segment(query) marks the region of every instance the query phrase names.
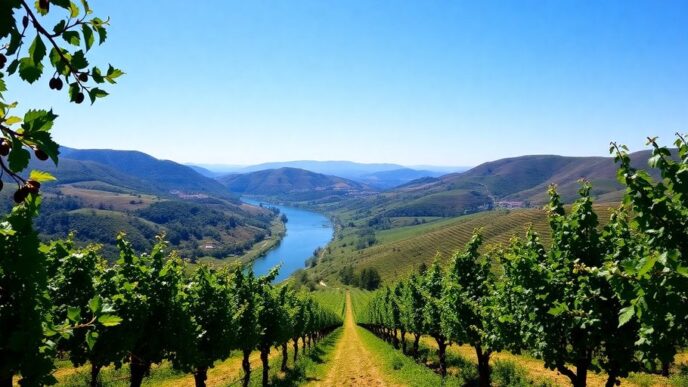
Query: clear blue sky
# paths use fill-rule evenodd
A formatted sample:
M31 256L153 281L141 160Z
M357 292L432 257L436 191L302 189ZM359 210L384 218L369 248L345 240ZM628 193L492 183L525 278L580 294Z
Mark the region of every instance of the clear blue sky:
M606 155L610 139L628 144L632 149L642 149L646 135L658 135L668 144L676 131L688 131L688 0L637 1L320 1L177 1L90 1L97 14L113 18L107 44L94 50L92 63L113 63L127 72L109 96L92 107L68 105L61 96L45 88L12 88L25 107L53 106L60 118L55 128L56 138L65 145L82 148L138 149L159 157L184 162L240 164L301 159L394 162L405 164L474 165L484 161L525 154Z

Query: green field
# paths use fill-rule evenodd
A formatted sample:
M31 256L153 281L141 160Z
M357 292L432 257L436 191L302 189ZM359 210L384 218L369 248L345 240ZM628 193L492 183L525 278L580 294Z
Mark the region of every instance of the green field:
M540 209L516 209L514 210L497 210L435 221L417 225L375 231L376 244L362 249L358 249L357 242L360 238L355 229L345 229L328 247L321 262L315 269L318 274L329 281L336 281L339 270L346 265L352 265L359 270L366 267L373 267L379 271L384 281L402 278L418 268L421 263L430 264L437 257L441 260L448 260L455 251L462 249L476 229L481 229L487 247L505 244L514 236L523 236L527 226L531 225L540 235L546 247L549 243L549 228L545 211ZM616 204L600 204L595 206L600 222L605 223Z

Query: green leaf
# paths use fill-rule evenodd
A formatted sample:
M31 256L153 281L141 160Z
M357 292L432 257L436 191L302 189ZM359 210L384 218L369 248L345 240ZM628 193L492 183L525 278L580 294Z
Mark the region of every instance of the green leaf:
M564 303L560 303L556 306L551 308L548 312L550 314L554 316L558 316L565 312L569 310L568 306Z
M104 82L104 78L101 73L101 70L97 67L93 67L91 72L91 76L95 82L100 84Z
M106 75L105 78L109 83L114 84L116 83L116 79L123 75L125 73L124 72L120 70L115 68L111 65L110 64Z
M73 67L80 70L85 68L88 66L88 62L83 51L79 50L79 51L75 52L72 57L71 62L72 67Z
M81 45L80 44L80 36L78 32L74 31L65 31L62 35L63 39L70 44L77 46Z
M9 162L9 166L12 171L16 173L20 172L28 166L31 155L25 148L24 150L23 144L18 139L14 138L12 140L12 147L8 157Z
M56 178L48 172L36 170L32 170L29 175L29 179L32 180L39 182L39 183L56 180Z
M81 315L81 311L79 307L69 307L68 306L67 317L70 321L75 322L79 321Z
M35 143L37 147L45 152L57 166L58 163L59 146L52 138L49 132L45 131L38 131L33 133L32 132L30 139Z
M100 312L102 308L102 298L99 296L94 296L89 302L89 309L95 314Z
M87 52L91 48L95 40L93 31L92 30L87 24L83 24L82 27L82 31L84 39L85 45Z
M80 88L78 83L76 82L72 82L69 87L69 91L70 101L75 101L76 99L77 94L80 92Z
M21 118L16 116L9 116L11 117L7 117L4 121L4 124L9 125L17 124L22 122ZM2 82L1 80L0 83Z
M70 17L73 18L75 18L79 16L80 11L77 5L73 2L69 2Z
M19 75L21 78L29 83L33 83L40 78L42 74L43 66L40 62L36 64L30 57L26 57L19 60Z
M64 20L62 20L56 24L53 28L53 32L56 34L61 34L64 30L66 26L66 21Z
M0 38L4 38L8 35L14 30L15 22L13 15L13 11L12 7L4 5L0 9Z
M14 55L21 45L22 41L22 36L20 32L15 29L13 29L10 35L10 40L9 44L5 53L6 56L9 56Z
M24 116L24 124L23 122L22 127L25 136L31 136L32 133L38 131L47 131L51 129L53 125L54 121L57 117L52 111L40 110L35 110L34 109L27 111Z
M105 42L107 37L107 33L106 29L102 27L98 27L97 30L97 31L99 35L99 44L101 45Z
M8 67L7 69L7 73L10 75L14 74L17 70L19 63L19 61L15 59L12 62Z
M89 349L90 350L92 350L95 345L97 338L98 335L96 331L90 330L86 335L86 342Z
M109 314L105 314L98 317L98 322L107 327L119 325L122 320L123 319L119 317L114 315Z
M41 63L46 54L46 47L39 35L37 35L31 45L29 49L29 55L32 59L35 65Z
M638 277L644 276L655 264L658 258L657 254L653 254L646 257L645 256L645 261L643 265L638 272Z
M101 89L97 88L93 88L88 92L91 103L94 103L97 98L102 98L108 95L108 93Z
M685 277L688 277L688 267L684 266L679 266L676 270L677 273Z
M621 309L619 315L619 324L618 326L620 327L626 324L635 314L635 310L633 306L632 305Z

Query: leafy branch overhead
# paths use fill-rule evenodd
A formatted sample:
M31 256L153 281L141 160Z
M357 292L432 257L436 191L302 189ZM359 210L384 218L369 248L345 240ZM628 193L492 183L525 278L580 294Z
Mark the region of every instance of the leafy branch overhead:
M6 174L19 186L14 196L15 203L21 203L31 194L37 194L41 183L52 178L43 172L27 179L20 175L29 165L32 153L39 160L44 161L49 159L58 164L59 147L52 137L50 132L57 117L52 110L34 109L26 111L23 115L15 113L18 103L7 99L7 78L16 74L22 81L33 84L45 74L49 74L48 88L59 91L66 85L69 101L78 104L82 103L87 95L91 103L109 94L99 86L105 84L114 84L124 72L110 65L105 68L89 65L87 54L95 44L104 44L110 20L96 17L86 0L77 2L66 0L40 0L32 4L24 0L6 0L0 7L0 133L0 177ZM57 14L59 18L50 31L45 25L49 20L54 21ZM51 5L59 10L49 14Z

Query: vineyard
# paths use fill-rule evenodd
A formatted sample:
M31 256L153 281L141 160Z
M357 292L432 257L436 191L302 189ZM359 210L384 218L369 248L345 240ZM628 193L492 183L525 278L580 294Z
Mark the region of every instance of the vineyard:
M450 376L448 347L455 342L458 354L473 351L478 375L472 375L480 386L492 386L494 377L504 373L504 353L526 353L541 360L544 367L564 376L574 386L598 385L612 386L634 374L660 374L665 377L682 369L675 363L682 358L680 349L687 346L688 313L687 294L688 264L685 260L686 226L685 178L688 174L688 143L680 136L676 143L681 161L674 161L669 150L650 141L654 148L651 166L661 169L664 180L656 183L646 172L633 169L624 148L612 147L620 166L619 177L627 186L625 205L611 214L609 222L601 227L590 195L591 185L581 182L580 197L567 212L554 187L550 188L547 215L550 232L550 246L546 248L534 227L528 228L522 238L512 238L507 245L486 251L482 249L484 228L475 231L463 249L454 253L448 265L436 261L428 268L376 293L358 312L360 324L419 362L427 362L427 355L421 355L421 339L432 347L438 361L430 363L442 377ZM681 374L659 382L684 385L688 380ZM470 380L468 376L459 374L459 378Z
M350 248L339 247L343 244L351 244L350 240L336 241L331 244L332 258L323 263L319 269L325 277L338 272L343 264L352 264L359 267L375 267L386 281L405 277L415 270L421 263L431 264L437 253L444 263L457 250L463 247L470 239L475 229L482 229L485 246L507 244L511 238L522 233L527 225L531 225L533 229L540 234L543 244L547 246L550 242L550 232L545 210L540 209L519 209L515 210L499 210L458 217L426 224L380 231L376 235L378 243L368 248L356 251ZM612 208L618 207L618 203L606 203L593 206L603 224L609 218Z

